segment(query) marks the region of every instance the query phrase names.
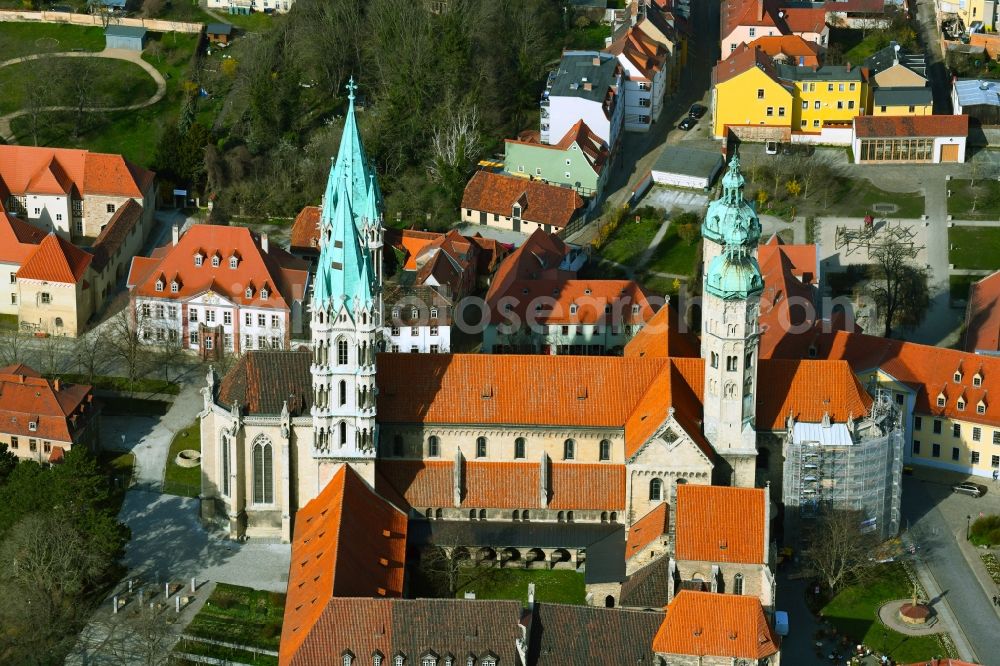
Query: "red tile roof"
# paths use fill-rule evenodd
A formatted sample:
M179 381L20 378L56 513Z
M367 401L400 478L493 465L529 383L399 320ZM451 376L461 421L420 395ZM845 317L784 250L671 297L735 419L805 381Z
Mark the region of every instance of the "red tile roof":
M808 333L817 313L815 305L817 299L815 283L816 275L816 245L787 245L780 242L775 235L770 241L758 247L758 259L765 285L761 298L759 321L762 333L760 344L760 357L765 358L776 356L775 347L780 344L792 344L794 338Z
M506 288L491 289L487 302L490 309L491 322L498 323L511 320L522 322L531 321L549 325L570 324L629 325L651 321L656 312L645 289L634 280L609 280L556 279L552 280L519 280L506 283ZM638 313L632 312L635 305L641 307Z
M1000 270L971 284L965 321L964 348L967 352L984 351L993 352L1000 351Z
M195 224L184 233L177 244L164 246L151 259L135 257L127 280L135 295L159 298L188 299L207 291L212 291L242 306L268 307L278 309L291 308L291 301L304 299L309 277L307 265L272 243L265 254L260 239L246 227ZM229 258L235 254L239 259L236 270L229 267ZM220 266L213 268L211 258L217 253L221 256ZM171 281L179 281L179 292L171 292ZM203 256L202 266L196 266L194 258L197 253ZM266 287L270 293L267 300L261 299L261 291ZM163 291L156 291L155 283L162 279ZM252 287L252 297L246 298L247 287Z
M655 315L647 321L645 325L625 346L624 353L625 357L699 357L699 342L696 336L689 332L680 332L681 320L671 304L667 303L659 309Z
M73 384L44 379L34 369L21 365L13 365L0 369L0 432L10 435L67 442L72 442L95 414L92 390L89 385ZM30 423L35 423L35 429L31 428Z
M748 45L750 49L759 48L766 54L772 57L784 56L790 60L790 64L812 67L821 65L821 59L819 45L806 40L796 34L759 37Z
M699 358L683 359L679 358L666 361L661 370L647 387L645 392L625 423L625 456L627 460L633 457L640 449L657 431L673 410L674 417L709 459L714 459L714 451L703 435L701 427L702 411L701 397L704 361Z
M663 364L645 359L625 359L614 357L546 356L446 354L381 354L378 360L378 412L383 423L460 423L483 424L560 425L571 423L579 427L621 427Z
M780 83L777 76L773 59L762 49L749 47L745 44L740 44L728 57L719 61L713 69L713 84L717 85L725 82L755 67L761 70L773 80Z
M755 660L769 657L778 651L777 640L766 618L760 601L757 597L681 590L668 606L666 616L653 641L653 652L681 655L726 657Z
M459 506L463 508L527 509L541 508L540 485L540 462L488 462L466 461L463 466L463 495ZM550 463L551 493L547 508L562 510L623 510L625 505L625 466L616 464ZM384 459L379 461L379 475L376 480L376 490L388 497L397 497L403 507L419 509L454 506L454 461Z
M932 115L930 116L857 116L854 121L854 130L858 138L902 137L968 137L969 117L965 115Z
M668 532L669 526L669 512L667 503L660 503L631 526L628 532L626 544L626 559L629 559L644 549L648 545Z
M564 151L569 150L572 145L576 144L584 155L595 172L599 174L606 163L609 153L607 145L586 124L582 119L575 123L558 143L552 144L541 143L537 131L521 133L518 139L505 139L505 144L520 144L531 145L543 149Z
M49 232L16 273L17 278L62 283L76 284L82 279L87 268L93 260L93 256L58 236L53 232Z
M140 198L153 182L154 174L128 162L120 155L97 153L74 149L0 145L0 181L2 188L13 194L33 193L44 194L64 194L75 190L78 196L101 194Z
M575 190L521 177L481 170L476 172L465 188L461 208L511 217L513 204L520 202L522 206L521 216L523 220L552 226L556 230L565 228L585 203Z
M299 212L294 221L290 235L290 247L292 251L319 253L319 245L321 208L317 206L306 206Z
M403 589L407 520L405 514L378 495L347 464L342 464L322 492L297 512L279 658L282 664L295 660L300 649L329 604L336 597L400 597Z
M647 79L652 80L658 71L662 69L666 62L666 50L635 26L631 26L621 37L604 50L615 55L622 55L632 63Z
M487 301L493 299L496 293L509 291L509 284L516 280L562 280L576 278L575 271L561 270L560 266L571 250L563 241L553 234L548 234L541 230L535 230L528 238L501 263L492 281L486 296Z
M781 0L726 0L722 3L720 16L721 36L724 40L739 26L755 26L776 27L781 34L822 32L826 24L826 10L822 7L789 7Z
M834 422L846 422L850 416L857 418L868 412L873 400L858 381L849 364L843 361L811 360L761 359L759 363L758 382L759 388L756 415L756 425L759 430L784 430L789 414L799 421L819 423L826 412ZM781 387L781 390L768 390L768 387Z
M0 201L0 263L22 264L35 250L37 246L46 236L45 232L12 215L5 213Z
M766 564L765 531L767 495L765 489L683 484L677 486L675 537L675 558L679 560L756 564Z

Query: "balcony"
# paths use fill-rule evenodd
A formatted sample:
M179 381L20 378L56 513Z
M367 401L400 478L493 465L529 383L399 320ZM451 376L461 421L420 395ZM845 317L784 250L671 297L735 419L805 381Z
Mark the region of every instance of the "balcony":
M540 103L540 107L544 109L545 108L549 107L550 103L550 99L546 96L541 98Z

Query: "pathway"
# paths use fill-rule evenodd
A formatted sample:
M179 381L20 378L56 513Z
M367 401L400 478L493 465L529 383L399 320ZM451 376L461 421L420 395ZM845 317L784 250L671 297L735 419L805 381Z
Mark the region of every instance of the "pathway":
M207 0L199 0L198 4L200 9L205 13L210 16L218 22L228 24L229 20L225 17L217 13L212 9L208 5Z
M103 58L123 60L133 63L143 68L155 81L157 89L153 96L146 101L124 106L112 107L86 107L84 111L99 111L103 112L136 110L154 105L166 95L166 81L162 75L154 66L142 59L141 52L122 49L113 49L107 48L99 52L64 52L29 55L0 62L0 68L14 64L43 58L56 57L66 57ZM23 109L0 117L0 138L10 143L15 143L16 139L11 130L11 121L29 112ZM75 111L76 107L66 106L48 106L39 110L45 112L58 111Z

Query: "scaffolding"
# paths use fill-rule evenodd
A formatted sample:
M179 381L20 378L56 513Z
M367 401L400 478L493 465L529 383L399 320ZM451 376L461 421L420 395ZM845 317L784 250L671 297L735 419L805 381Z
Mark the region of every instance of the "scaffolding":
M826 417L821 425L812 425L807 429L790 427L787 436L783 489L787 538L799 538L801 522L814 518L822 508L849 509L862 512L865 518L862 526L865 530L877 532L882 539L892 538L899 532L902 463L903 459L903 434L898 413L887 390L878 389L869 415L845 424L832 424ZM795 432L810 434L805 437L796 436ZM833 433L832 429L839 429L839 437ZM831 435L826 437L826 429L831 429Z
M883 219L876 223L871 216L867 216L863 224L858 227L837 226L835 241L836 250L845 250L845 256L849 256L858 250L865 250L869 259L873 250L877 250L883 247L892 246L901 248L902 254L911 259L915 258L923 247L916 244L914 240L916 235L913 228L900 222L894 224Z

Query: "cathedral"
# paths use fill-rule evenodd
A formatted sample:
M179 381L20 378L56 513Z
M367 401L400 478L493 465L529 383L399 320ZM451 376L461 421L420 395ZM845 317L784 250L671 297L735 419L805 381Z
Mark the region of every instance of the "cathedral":
M296 512L319 494L345 463L375 491L419 523L431 526L458 522L571 523L630 527L675 497L678 483L752 487L781 482L782 448L788 441L791 424L848 424L867 413L872 401L844 361L759 359L760 299L765 287L756 256L762 230L756 212L745 199L738 157L733 158L722 182L722 196L710 205L703 226L704 258L701 339L679 332L676 312L667 304L628 344L622 357L384 353L386 327L382 306L382 196L357 128L352 82L343 135L322 202L319 257L310 304L311 341L307 349L247 351L225 377L208 376L202 416L202 519L227 524L232 536L290 541Z

